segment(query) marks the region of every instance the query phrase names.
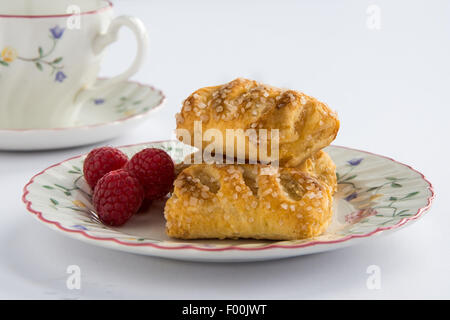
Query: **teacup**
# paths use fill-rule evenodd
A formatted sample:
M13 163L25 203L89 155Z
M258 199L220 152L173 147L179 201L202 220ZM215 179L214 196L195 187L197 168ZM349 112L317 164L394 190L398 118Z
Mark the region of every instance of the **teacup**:
M15 0L0 2L0 129L25 129L65 127L73 125L77 117L81 105L89 99L93 99L101 90L105 90L119 82L126 80L138 71L146 55L148 44L147 32L142 22L136 18L124 16L113 18L112 2L105 0ZM105 47L117 40L118 30L125 25L135 33L137 41L137 54L131 65L125 72L102 83L101 87L95 85Z

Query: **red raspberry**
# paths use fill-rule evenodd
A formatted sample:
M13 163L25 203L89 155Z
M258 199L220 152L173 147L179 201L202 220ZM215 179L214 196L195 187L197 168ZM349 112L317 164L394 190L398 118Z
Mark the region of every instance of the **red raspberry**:
M124 153L117 149L110 147L100 147L92 150L85 159L83 168L84 176L87 182L93 190L98 181L106 174L114 170L120 169L127 163L128 159Z
M138 211L142 203L144 195L142 187L137 179L132 176L126 171L123 169L118 169L120 170L111 171L99 180L94 190L93 199L93 205L99 217L105 224L113 226L119 226L125 223L132 215Z
M164 150L153 148L148 148L139 152L132 157L130 161L126 164L125 169L139 180L144 189L146 199L153 200L163 197L171 190L174 179L174 163L170 156Z

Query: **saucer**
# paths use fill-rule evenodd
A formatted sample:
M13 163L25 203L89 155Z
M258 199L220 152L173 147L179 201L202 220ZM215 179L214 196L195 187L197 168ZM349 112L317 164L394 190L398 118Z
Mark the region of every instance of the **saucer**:
M298 240L278 241L242 239L238 240L179 240L168 237L165 231L164 201L155 201L147 211L134 216L122 227L110 227L99 222L92 204L92 191L85 181L82 171L85 155L76 156L54 165L36 174L24 188L23 200L29 212L42 223L65 235L90 244L131 253L182 260L210 262L243 262L279 259L333 250L361 243L400 230L418 220L429 209L435 194L431 184L421 173L406 165L389 158L364 151L336 146L330 146L325 149L337 165L338 190L334 196L333 220L325 233L314 238ZM177 163L183 160L186 155L192 152L193 148L178 141L162 141L126 146L118 148L130 157L144 148L153 147L165 150Z
M162 107L166 97L161 91L150 86L130 81L123 81L111 88L106 89L95 97L85 102L82 107L78 121L72 127L42 129L0 129L0 150L12 150L23 151L53 149L72 147L80 146L105 141L121 135L146 120L152 112ZM107 79L98 79L98 85Z

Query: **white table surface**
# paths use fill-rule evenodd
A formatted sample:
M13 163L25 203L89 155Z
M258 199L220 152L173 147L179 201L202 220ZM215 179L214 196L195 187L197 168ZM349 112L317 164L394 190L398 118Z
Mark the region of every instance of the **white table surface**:
M115 13L139 16L148 28L151 41L149 58L145 66L133 79L160 87L167 95L166 107L134 131L108 143L119 145L171 138L175 126L174 115L183 99L196 88L228 81L239 76L253 78L275 85L301 90L326 102L340 114L341 129L335 144L358 148L385 155L409 164L425 174L434 185L437 197L431 210L420 221L394 234L357 246L326 253L269 262L230 264L206 264L174 261L128 254L88 245L52 231L31 217L21 202L22 188L32 175L52 164L90 150L92 146L45 152L0 152L0 298L86 299L93 298L224 299L250 299L351 298L450 298L450 210L445 201L450 198L450 180L448 140L450 136L449 110L450 62L450 1L245 1L168 1L116 0ZM133 57L134 39L128 31L121 31L121 40L111 48L103 65L102 76L114 75L127 66L127 61ZM66 268L74 264L81 267L81 290L68 290ZM375 264L381 269L381 290L368 290L366 268ZM366 25L368 6L374 4L380 8L381 30L371 30Z

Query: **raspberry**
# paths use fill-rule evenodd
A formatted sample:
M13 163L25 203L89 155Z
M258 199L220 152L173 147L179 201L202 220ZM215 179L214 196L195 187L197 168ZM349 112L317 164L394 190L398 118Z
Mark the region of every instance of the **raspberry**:
M142 203L144 195L142 187L137 179L132 176L126 171L122 169L119 169L108 173L99 180L94 190L93 199L93 205L101 221L108 225L115 226L119 226L125 223L132 215L138 211Z
M124 153L117 149L110 147L103 147L94 149L89 153L84 162L83 168L84 176L87 182L93 190L98 181L106 174L114 170L120 169L127 163L128 159Z
M171 190L174 179L174 164L172 159L165 151L154 148L148 148L139 152L133 156L124 168L139 180L144 189L146 199L153 200L163 197Z

